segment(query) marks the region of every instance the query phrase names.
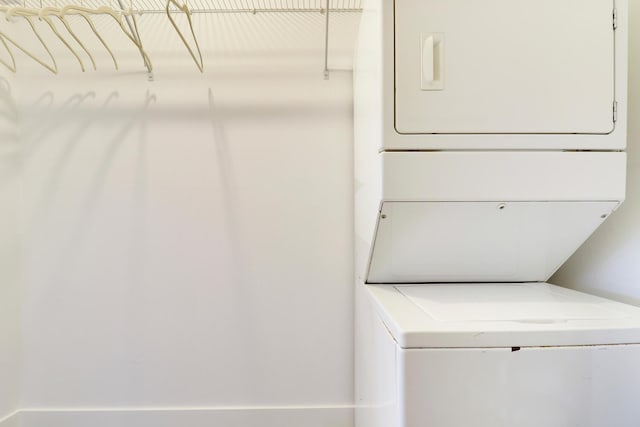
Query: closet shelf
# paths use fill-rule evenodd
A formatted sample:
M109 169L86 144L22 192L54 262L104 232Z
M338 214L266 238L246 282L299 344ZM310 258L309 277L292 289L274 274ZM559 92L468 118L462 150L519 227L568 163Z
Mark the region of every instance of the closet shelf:
M58 73L57 61L37 27L46 24L55 37L64 44L77 60L81 69L85 71L86 56L90 59L92 67L96 70L96 62L69 21L69 16L81 16L91 28L95 36L110 55L117 70L118 66L117 57L91 21L97 16L107 16L112 18L123 33L139 51L148 72L149 79L153 81L153 65L140 36L136 17L146 14L166 14L168 27L176 31L199 71L203 73L204 67L202 55L192 20L191 14L247 14L270 13L320 13L324 15L324 77L328 80L329 20L332 13L357 13L362 11L362 0L0 0L0 10L8 22L26 21L48 56L43 58L36 55L28 48L0 29L0 40L6 51L10 60L0 58L0 63L13 72L17 71L14 51L20 51L53 73ZM174 17L180 15L186 16L188 31L176 24ZM63 26L67 31L59 31L57 26Z
M225 14L242 13L325 13L327 6L327 0L189 0L180 2L188 7L191 13L221 13ZM36 8L44 6L63 7L69 5L81 5L88 8L110 7L118 8L118 0L74 0L70 1L60 0L5 0L0 3L9 6L20 6ZM165 13L166 1L160 0L123 0L122 3L125 9L130 9L140 14L151 13ZM362 0L329 0L329 12L357 13L362 11Z

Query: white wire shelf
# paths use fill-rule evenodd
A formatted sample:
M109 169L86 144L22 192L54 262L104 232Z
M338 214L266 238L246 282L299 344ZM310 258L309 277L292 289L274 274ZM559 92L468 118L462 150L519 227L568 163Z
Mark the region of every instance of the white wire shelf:
M48 55L44 60L34 54L20 43L0 30L0 37L9 56L10 62L0 58L0 63L15 73L17 69L14 52L20 51L53 73L58 74L58 67L53 54L47 46L47 42L39 35L37 22L45 21L49 28L77 59L81 69L85 72L85 65L79 53L82 49L89 58L94 69L97 67L93 56L73 30L68 19L71 16L81 14L112 58L115 68L118 69L116 56L94 26L91 17L107 14L118 23L119 28L138 49L144 61L150 80L153 80L153 66L141 40L135 16L150 14L166 14L170 25L179 36L198 69L203 72L203 57L190 14L215 14L302 13L320 13L324 15L324 68L323 73L326 80L329 76L328 60L329 50L329 16L335 13L354 13L361 12L363 0L0 0L0 10L10 23L22 19L26 20ZM66 28L68 34L62 36L50 16L56 17ZM188 27L177 25L175 20L179 14L187 20ZM75 39L75 43L69 43L69 39Z
M325 13L327 0L188 0L183 3L190 9L191 13L224 13L228 14L239 13L292 13L301 13L305 12L314 13ZM79 5L91 8L97 8L102 6L119 7L118 0L0 0L0 4L10 6L18 5L35 8L44 7L61 7L69 5ZM141 14L150 13L165 13L166 1L160 0L123 0L122 4L127 9L131 9ZM362 12L362 0L329 0L329 11L353 13Z

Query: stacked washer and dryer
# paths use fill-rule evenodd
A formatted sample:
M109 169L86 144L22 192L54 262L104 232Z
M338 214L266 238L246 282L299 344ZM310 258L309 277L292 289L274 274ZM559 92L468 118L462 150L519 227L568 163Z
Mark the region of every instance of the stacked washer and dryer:
M548 284L547 280L605 219L615 211L626 196L627 0L365 0L355 64L356 258L356 427L637 427L640 423L640 309Z

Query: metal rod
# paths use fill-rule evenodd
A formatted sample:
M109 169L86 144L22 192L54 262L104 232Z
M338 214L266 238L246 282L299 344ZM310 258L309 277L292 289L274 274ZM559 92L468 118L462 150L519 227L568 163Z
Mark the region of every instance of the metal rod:
M325 14L326 12L325 21L325 42L324 65L324 79L327 80L329 79L328 56L329 48L329 28L330 6L330 0L326 0L326 7Z
M325 8L316 9L318 8L310 9L276 9L268 8L262 9L258 8L254 9L210 9L193 9L189 12L193 14L204 13L219 13L223 14L246 13L252 14L257 13L270 13L274 12L283 13L302 13L306 12L313 13L325 13ZM136 9L134 13L143 14L166 14L166 11L162 10L148 9ZM330 10L333 13L338 12L343 13L361 13L362 9L334 9L336 8ZM181 13L179 10L170 10L170 13Z

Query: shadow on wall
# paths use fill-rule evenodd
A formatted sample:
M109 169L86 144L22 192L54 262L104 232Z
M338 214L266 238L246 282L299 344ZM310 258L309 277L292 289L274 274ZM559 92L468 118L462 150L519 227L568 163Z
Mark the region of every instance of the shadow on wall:
M94 92L73 95L55 109L55 95L51 92L44 93L29 110L32 112L25 121L22 139L24 146L25 169L29 167L29 159L37 155L38 148L58 131L65 133L58 145L58 149L50 163L50 170L42 172L42 184L39 195L33 200L32 215L27 221L26 229L37 228L50 212L60 191L63 179L79 143L84 142L87 134L97 121L102 120L109 112L109 107L118 99L119 93L113 90L97 108L91 108L97 96ZM103 150L90 175L85 177L86 185L84 196L79 200L73 213L73 230L59 247L57 253L56 270L50 273L53 281L63 281L65 272L71 267L76 257L83 249L83 242L94 218L99 201L102 197L107 178L121 146L129 134L144 127L145 123L144 119L149 106L156 101L155 96L148 93L138 111L130 111L116 119L116 124L110 119L109 132L99 132L102 140L97 142L95 132L91 136L91 143L103 145ZM142 207L144 194L143 181L136 178L131 184L133 194L132 201L134 206ZM143 229L140 222L142 218L136 215L131 217L132 242L136 241L135 236L136 230ZM144 160L143 156L145 143L144 138L138 138L138 163L143 171ZM131 259L141 258L131 250L127 250Z
M13 179L18 171L18 160L20 155L18 129L18 111L11 91L11 87L8 80L0 76L0 161L2 164L0 167L0 186L5 185Z
M33 344L32 323L45 322L35 330L53 328L47 332L62 341L73 342L101 340L99 327L90 332L95 320L89 313L68 317L72 322L63 325L66 312L73 313L87 297L100 299L99 276L120 282L113 287L126 286L131 289L130 295L135 295L142 274L144 230L145 192L144 174L146 145L145 128L149 108L157 99L149 91L136 105L131 103L124 109L117 103L121 95L116 90L103 95L90 91L63 96L61 101L52 90L37 95L35 102L23 106L21 141L23 157L23 209L25 233L25 311L26 327L25 348ZM120 172L117 166L123 151L132 152L131 161L136 172L127 175L121 182L126 193L126 203L109 208L108 193L114 175ZM128 262L115 266L107 253L101 253L99 247L106 241L96 241L96 232L106 226L115 226L121 232L115 233L107 228L103 231L112 238L109 246ZM102 298L113 325L122 325L130 321L130 313L123 309L127 304L110 304L107 298ZM82 274L83 269L92 269L94 277ZM30 353L25 352L25 363L28 367ZM104 208L110 211L105 225ZM123 337L133 340L132 335L124 333ZM96 366L100 366L100 360L93 360ZM64 371L73 369L70 364Z
M9 81L0 76L0 420L17 410L19 397L20 343L20 306L21 300L20 277L21 256L20 239L19 195L20 148L18 134L18 113Z
M100 95L95 91L76 93L59 100L53 90L38 94L33 102L24 104L21 122L8 82L2 79L0 87L0 117L2 133L0 150L1 190L23 171L23 224L26 235L26 263L16 262L15 239L3 239L2 260L12 266L25 265L25 347L43 350L25 354L26 376L55 377L52 371L37 373L36 360L43 354L51 354L55 371L65 376L78 367L68 356L55 357L65 345L86 358L85 371L80 366L77 381L98 394L87 398L96 402L105 384L117 389L123 403L144 401L168 374L150 361L148 355L166 352L166 346L175 346L166 363L197 342L193 339L181 340L176 336L191 336L184 330L203 321L192 317L188 305L220 306L220 301L208 301L212 294L206 291L206 282L218 287L208 266L227 263L229 295L224 297L224 321L237 326L232 333L251 343L260 339L254 328L261 322L252 311L233 310L251 299L242 246L242 234L235 195L237 190L222 112L216 108L212 90L208 92L209 121L205 134L191 127L189 114L175 114L180 123L170 123L168 132L183 136L182 140L161 137L155 132L153 150L149 149L148 121L161 128L152 110L157 98L148 92L142 99L128 96L123 102L119 90ZM224 214L209 219L201 206L191 204L189 199L203 192L201 187L183 179L186 173L200 174L175 156L199 139L207 145L204 150L216 156L205 161L218 176L218 201ZM160 157L172 156L174 170L149 171L149 155L157 161L156 151L169 142L172 147ZM205 251L189 250L190 242L182 240L181 229L193 239L199 231L206 234L199 247ZM234 356L234 360L251 371L255 355L245 350ZM14 287L3 286L2 301L18 308ZM204 222L224 220L216 235L200 228ZM173 309L171 323L179 326L177 332L157 327ZM12 325L11 337L19 332L13 318L7 321L0 315L4 325ZM17 231L17 225L2 220L3 229ZM3 269L3 283L8 283L9 265ZM167 122L167 112L161 111L159 120ZM19 204L8 201L18 215ZM195 228L185 220L194 215ZM191 276L183 274L188 269L197 271ZM17 350L10 356L18 361ZM109 376L94 370L109 371ZM251 377L259 376L261 367ZM18 349L14 342L7 347Z
M202 258L210 257L208 265L227 264L225 286L230 292L224 298L225 312L252 299L245 265L232 159L224 124L224 110L216 107L213 92L208 89L208 115L176 109L173 116L165 104L157 111L152 110L157 98L148 92L144 100L135 107L134 96L122 101L119 90L102 97L94 91L74 94L59 102L53 91L47 91L26 107L21 140L25 174L28 282L27 293L29 302L26 317L36 319L44 312L53 314L50 325L58 325L57 337L70 341L94 339L92 327L111 337L111 349L132 364L131 369L115 369L110 381L117 384L123 404L142 400L150 393L142 391L163 377L141 365L148 360L146 347L161 347L171 343L171 337L160 346L149 335L149 329L156 326L167 308L175 310L173 323L188 329L190 320L189 311L170 306L159 294L182 296L175 304L207 304L207 298L194 298L198 285L204 289L203 276L215 277L213 271L203 271ZM175 193L182 191L191 198L202 189L182 182L185 173L199 173L174 156L174 169L149 171L149 156L169 141L172 156L198 141L206 142L205 150L216 155L206 160L212 172L217 174L219 208L224 211L220 218L197 218L206 222L222 219L215 238L206 230L204 239L223 247L208 251L193 250L177 235L198 224L185 224L179 217L202 213ZM249 343L258 340L254 326L261 323L252 310L238 311L232 316L226 313L226 322L235 325L233 333ZM151 141L147 131L150 122L158 129L160 119L184 139L161 138L156 131ZM235 361L251 372L255 356L247 350L235 355ZM171 270L172 261L180 270L189 265L197 272L192 276L176 277ZM206 136L192 127L194 118L210 118ZM93 312L83 317L84 327L73 324L84 312L77 304L94 306ZM87 356L100 367L100 357L92 357L90 349ZM77 317L66 318L66 312L75 312ZM209 301L212 307L218 306L220 301ZM38 326L48 331L49 323ZM161 230L154 225L159 219ZM214 287L223 285L210 281ZM173 186L186 185L182 190Z
M220 407L325 404L350 402L351 332L352 222L350 177L352 160L350 78L335 75L329 83L316 76L276 80L195 78L142 82L134 77L118 79L26 80L19 105L24 116L22 137L26 255L24 351L24 401L31 407Z

